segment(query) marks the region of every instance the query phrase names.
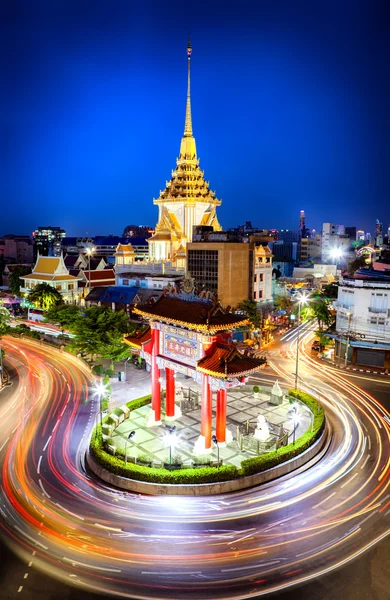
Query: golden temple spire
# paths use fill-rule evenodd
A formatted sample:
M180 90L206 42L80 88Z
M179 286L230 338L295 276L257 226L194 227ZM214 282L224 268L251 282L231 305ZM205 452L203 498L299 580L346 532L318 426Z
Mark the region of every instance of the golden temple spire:
M188 67L188 85L187 90L186 111L184 133L181 141L180 152L180 156L179 160L196 160L196 144L193 136L192 123L191 108L190 85L190 62L192 51L191 41L189 36L187 45Z
M187 47L188 65L188 84L187 91L186 110L185 125L184 132L184 136L193 136L192 127L191 107L190 88L190 62L192 51L191 41L189 35Z

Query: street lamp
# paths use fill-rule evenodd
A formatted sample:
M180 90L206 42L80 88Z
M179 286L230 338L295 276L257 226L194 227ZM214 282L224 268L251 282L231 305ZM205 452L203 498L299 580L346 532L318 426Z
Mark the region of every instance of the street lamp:
M127 447L128 441L132 439L134 436L136 432L135 431L131 431L128 436L125 443L125 463L127 463Z
M102 425L103 416L108 413L108 409L105 410L100 410L96 413L95 432L95 439L97 436L98 427L97 429L99 415L100 417L100 422L102 434L103 436Z
M298 390L298 374L299 354L299 347L300 329L301 321L300 323L301 311L301 306L308 304L308 295L304 293L297 295L298 307L298 313L297 334L296 357L295 383L295 389Z
M217 448L217 461L218 465L217 467L219 470L220 465L220 461L219 452L220 451L219 444L218 440L216 435L213 435L212 438L213 443L216 444Z
M124 362L125 376L125 381L127 381L127 363L131 360L132 356L128 357Z
M172 462L172 447L176 446L177 441L176 434L175 435L176 430L176 426L175 425L171 426L166 425L167 433L165 437L165 438L169 446L170 453L169 454L169 463L171 466Z
M294 403L293 408L293 443L295 446L296 434L296 427L298 423L298 418L297 403Z

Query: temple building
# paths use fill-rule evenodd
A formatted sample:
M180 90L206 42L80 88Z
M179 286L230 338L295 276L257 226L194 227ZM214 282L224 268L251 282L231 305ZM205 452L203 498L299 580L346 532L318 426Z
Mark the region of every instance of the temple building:
M38 284L45 283L50 285L60 292L65 302L78 302L80 298L79 281L80 278L71 275L65 265L64 260L62 255L58 257L43 257L38 254L37 261L31 274L20 277L24 282L24 286L20 288L22 293L27 293Z
M180 408L175 404L175 373L181 373L191 378L201 386L201 411L200 434L194 445L193 453L198 455L212 451L212 404L213 392L216 392L216 428L215 435L220 446L231 441L226 425L226 414L229 389L244 383L249 374L259 370L264 364L264 359L256 359L241 354L231 340L233 330L248 323L245 317L225 312L218 303L196 297L192 294L182 294L175 295L166 294L153 304L139 305L133 310L148 323L148 328L142 334L125 338L125 342L140 354L150 366L152 389L152 404L148 422L148 426L157 426L161 424L163 416L162 405L161 370L165 370L166 387L165 396L165 422L181 418Z
M152 262L168 261L179 268L185 267L186 259L186 244L192 241L193 226L198 225L212 226L217 232L221 229L216 213L216 207L222 203L216 198L214 192L209 189L209 183L204 180L204 172L200 169L192 127L190 88L190 66L192 50L190 39L187 46L188 66L188 82L184 134L182 138L176 169L172 171L171 180L166 182L166 187L153 202L158 206L159 211L158 220L154 235L147 240L149 244L149 257Z

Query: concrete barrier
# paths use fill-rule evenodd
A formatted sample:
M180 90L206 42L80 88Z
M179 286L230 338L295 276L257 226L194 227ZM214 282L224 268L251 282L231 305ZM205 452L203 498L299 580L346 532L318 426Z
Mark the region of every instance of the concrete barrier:
M223 482L186 485L188 484L164 484L143 482L114 474L100 466L91 455L88 448L86 455L87 464L91 471L99 478L115 487L142 494L153 495L176 495L201 496L223 494L240 490L260 485L295 471L300 471L308 469L321 459L328 449L331 439L331 433L327 423L324 431L318 440L309 448L296 457L272 468L257 474Z

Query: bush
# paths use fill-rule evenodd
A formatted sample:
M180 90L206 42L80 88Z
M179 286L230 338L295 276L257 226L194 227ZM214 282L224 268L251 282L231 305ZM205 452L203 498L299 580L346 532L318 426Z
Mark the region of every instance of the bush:
M260 387L256 385L254 386L253 387L253 392L255 393L259 393L260 391Z

